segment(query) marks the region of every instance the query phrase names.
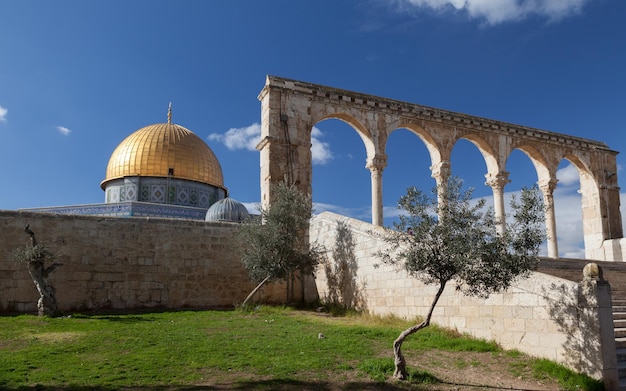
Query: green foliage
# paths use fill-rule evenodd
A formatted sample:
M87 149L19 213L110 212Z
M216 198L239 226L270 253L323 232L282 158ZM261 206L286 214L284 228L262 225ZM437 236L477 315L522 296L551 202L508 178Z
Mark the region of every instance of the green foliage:
M245 222L241 225L236 238L237 247L241 259L251 278L255 282L260 282L269 276L271 280L285 280L293 273L298 271L306 275L311 274L320 261L322 252L318 246L309 244L304 238L313 210L310 196L303 194L294 187L283 183L274 186L274 197L270 205L266 209L259 204L260 215Z
M384 238L392 250L377 254L384 263L401 266L408 272L425 283L443 285L452 280L456 281L457 289L470 296L487 297L492 293L506 289L517 278L526 275L539 264L538 253L545 236L541 223L543 219L543 205L537 188L523 189L520 201L514 199L511 205L513 211L511 223L506 224L505 233L498 233L496 220L491 210L485 208L484 200L472 201L472 189L461 191L462 181L453 177L443 189L434 189L430 196L412 186L399 201L398 207L407 213L400 216L400 223L394 223L394 230L389 230Z
M34 246L26 246L20 247L14 250L12 255L13 259L17 262L25 263L33 261L43 262L48 259L50 259L52 254L48 249L46 245L38 244Z

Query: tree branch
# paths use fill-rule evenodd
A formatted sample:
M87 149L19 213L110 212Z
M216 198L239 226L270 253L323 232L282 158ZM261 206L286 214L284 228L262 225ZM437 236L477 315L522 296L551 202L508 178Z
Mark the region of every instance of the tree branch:
M250 298L271 278L271 276L269 274L265 279L260 282L250 293L245 299L242 304L242 306L245 306Z
M55 270L64 264L55 262L45 269L43 272L44 277L47 277L55 271L57 271Z
M34 232L29 228L29 225L26 225L25 230L25 231L29 236L31 240L31 243L33 247L37 246L37 240L36 240Z

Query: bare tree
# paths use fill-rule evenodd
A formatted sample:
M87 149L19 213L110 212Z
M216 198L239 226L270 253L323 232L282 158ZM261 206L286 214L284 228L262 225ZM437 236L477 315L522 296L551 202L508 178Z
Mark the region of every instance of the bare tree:
M54 262L49 266L45 268L45 262L52 259L52 255L48 250L46 246L38 243L34 233L27 224L24 231L30 236L31 245L16 249L14 253L14 257L17 261L26 263L32 279L40 296L37 307L39 316L59 316L58 307L55 293L57 293L53 285L49 281L47 277L63 264Z
M466 295L486 298L493 293L505 290L518 278L527 276L538 266L540 245L545 241L543 204L536 186L529 189L523 189L519 201L514 197L511 203L513 214L503 233L497 233L496 221L491 210L484 207L484 200L473 202L471 189L461 192L461 179L451 177L446 186L434 189L429 196L412 186L399 201L398 208L408 213L400 216L400 223L394 223L394 230L387 230L383 238L390 246L390 251L376 253L383 263L399 266L411 275L427 284L437 284L438 288L427 314L422 322L403 331L393 343L395 363L394 378L407 379L406 361L401 351L401 346L407 337L430 325L433 311L447 284L453 280L457 290Z
M281 182L274 187L274 198L267 209L259 205L260 215L243 222L236 237L236 244L240 257L252 280L258 284L245 300L244 305L262 285L269 281L284 280L288 284L287 301L293 300L293 279L296 275L301 280L302 294L304 300L304 280L307 276L311 276L322 256L321 248L314 244L310 244L305 236L313 210L310 196L303 194L294 186Z

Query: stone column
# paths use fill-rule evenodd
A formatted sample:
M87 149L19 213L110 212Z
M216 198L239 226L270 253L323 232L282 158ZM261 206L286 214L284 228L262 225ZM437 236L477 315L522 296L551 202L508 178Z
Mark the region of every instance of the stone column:
M486 177L487 180L485 184L492 188L494 199L494 211L496 223L496 229L499 234L503 234L506 228L504 194L504 186L511 181L508 179L509 173L505 171L502 171L497 174L487 174Z
M430 167L431 171L431 175L436 181L436 185L438 196L438 202L442 208L446 202L443 196L444 191L447 186L451 171L450 168L450 161L440 161Z
M545 213L546 228L548 253L548 257L553 258L559 258L558 251L556 224L553 194L557 184L557 179L547 179L539 182L539 187L543 194L544 207Z
M383 171L387 164L387 157L385 156L377 155L366 164L366 168L370 170L371 176L371 187L372 209L372 224L378 226L383 226L383 210L382 187L382 177Z

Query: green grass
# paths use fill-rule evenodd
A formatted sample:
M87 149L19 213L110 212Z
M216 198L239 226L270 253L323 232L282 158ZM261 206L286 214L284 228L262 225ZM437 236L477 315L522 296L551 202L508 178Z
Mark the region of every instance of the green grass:
M566 368L551 361L543 359L539 359L533 361L532 369L536 378L553 378L558 379L559 384L564 388L568 390L576 390L599 391L604 390L604 386L599 382L584 375L570 371Z
M368 382L385 382L393 372L390 344L409 323L400 319L362 316L328 317L287 308L260 307L253 311L195 311L155 313L132 315L75 316L60 318L40 318L32 316L0 317L0 389L12 389L54 387L69 389L91 388L112 389L123 387L178 387L223 383L244 387L272 389L276 384L293 384L295 389L303 382L324 383L344 379ZM410 337L403 346L404 355L418 355L420 351L436 349L448 351L501 352L496 344L473 339L432 326ZM575 374L549 361L537 360L531 362L533 372L539 377L549 377L558 374L569 382L566 386L581 390L598 390L589 378ZM436 376L410 367L410 384L432 384L438 382ZM460 365L479 365L475 361Z

